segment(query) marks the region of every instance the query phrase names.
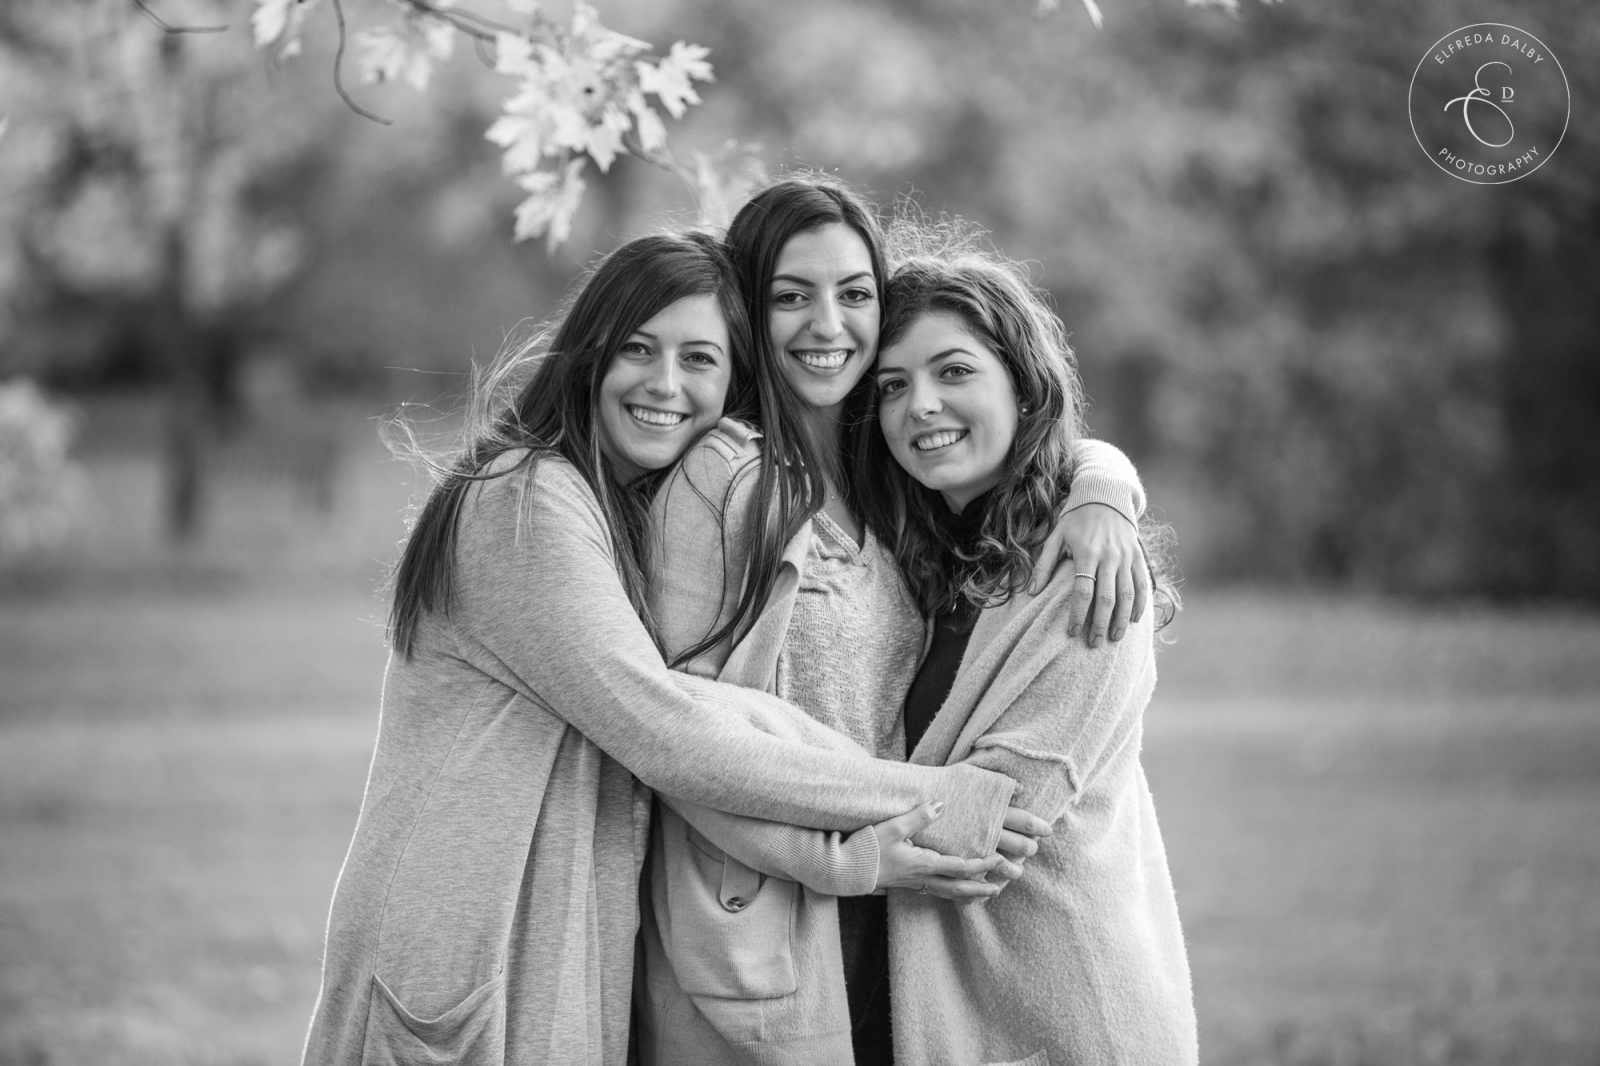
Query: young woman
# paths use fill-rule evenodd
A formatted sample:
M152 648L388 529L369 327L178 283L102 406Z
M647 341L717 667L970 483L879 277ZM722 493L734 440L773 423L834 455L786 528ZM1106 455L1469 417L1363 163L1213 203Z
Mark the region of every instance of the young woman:
M975 856L991 852L1014 784L1001 775L973 768L931 769L870 760L792 706L764 694L667 671L653 639L645 592L643 536L651 481L721 416L729 385L742 376L748 329L743 304L720 241L695 235L636 239L607 258L588 280L543 352L518 352L503 369L510 377L536 363L532 377L471 442L427 500L397 569L380 728L359 822L336 889L329 922L322 988L304 1057L309 1064L535 1062L619 1066L627 1060L639 870L645 853L652 787L748 815L839 831L879 822L938 798L949 802L928 832L942 851Z
M736 217L727 240L760 328L754 340L762 433L727 422L696 445L656 500L654 518L662 539L653 559L650 602L667 653L690 672L774 690L880 757L906 757L901 709L922 653L925 622L880 534L861 525L866 499L853 470L848 431L871 397L867 373L877 356L883 251L874 209L841 183L815 177L781 181L758 194ZM660 817L651 864L652 909L645 917L640 1047L645 1063L878 1061L888 1054L887 918L879 889L903 885L958 899L972 894L917 865L903 825L839 838L728 819L674 795ZM1096 633L1118 638L1135 610L1134 571L1143 566L1132 521L1142 504L1136 476L1118 451L1091 442L1081 448L1080 475L1057 532L1070 535L1082 607L1096 590L1120 603L1095 611ZM1043 825L1019 813L996 842L1015 855L1028 852ZM829 979L843 968L846 986Z
M1140 760L1142 715L1156 681L1151 619L1140 619L1120 642L1095 650L1065 635L1073 580L1058 574L1037 597L1024 591L1033 560L1074 480L1072 444L1081 430L1081 391L1062 325L1012 263L973 255L908 262L888 285L875 414L861 427L869 528L893 531L895 554L921 607L936 619L935 633L906 705L907 742L917 764L982 766L1020 781L1018 802L1054 825L1019 881L981 907L959 908L912 893L889 894L895 1057L901 1062L945 1066L993 1063L1193 1064L1198 1056L1189 970L1162 839ZM1176 601L1158 584L1159 612L1169 619Z

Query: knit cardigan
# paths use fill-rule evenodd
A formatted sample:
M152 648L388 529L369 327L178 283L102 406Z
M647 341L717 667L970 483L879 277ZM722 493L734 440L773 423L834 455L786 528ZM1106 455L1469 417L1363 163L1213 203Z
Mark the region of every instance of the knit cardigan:
M875 887L878 857L875 833L824 833L730 814L672 795L660 810L648 875L651 909L644 921L640 1052L644 1066L682 1062L779 1066L852 1062L835 896L867 894ZM732 610L741 589L749 512L759 470L759 434L726 419L689 452L656 501L653 520L659 539L653 546L652 606L670 655L713 631ZM766 607L734 648L729 640L687 665L688 670L771 689L811 536L807 525L789 543ZM1119 450L1100 442L1084 441L1077 446L1079 469L1069 507L1097 501L1116 507L1132 521L1144 505L1137 474ZM923 833L917 843L967 857L989 854L995 842L953 851ZM758 975L781 972L782 981L762 981Z
M1036 1066L1191 1066L1199 1060L1191 981L1170 874L1148 783L1140 763L1142 716L1156 681L1151 613L1129 628L1121 641L1095 649L1065 635L1072 575L1060 575L1036 598L1021 595L979 616L951 692L913 754L916 764L974 764L1013 776L1021 784L1015 801L1054 826L1018 882L981 905L963 907L906 891L891 891L889 901L891 973L896 1060L904 1066L970 1066L1016 1062Z
M865 759L795 707L762 693L668 671L618 580L608 528L595 495L570 463L551 457L472 487L458 520L454 599L448 611L423 615L412 656L390 655L377 740L358 824L335 891L327 933L322 986L303 1059L314 1066L450 1062L471 1066L623 1066L628 1056L639 876L647 846L652 787L746 814L833 830L855 828L940 796L952 803L939 827L953 849L995 834L1015 783L985 769L916 767Z

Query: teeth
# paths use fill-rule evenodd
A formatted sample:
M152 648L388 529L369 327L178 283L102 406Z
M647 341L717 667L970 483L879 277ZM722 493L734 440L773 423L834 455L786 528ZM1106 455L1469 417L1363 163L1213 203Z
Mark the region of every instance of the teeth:
M649 425L666 426L675 426L684 421L687 416L681 413L668 412L630 405L627 409L634 418Z
M927 451L935 450L955 443L966 436L966 431L952 431L932 433L918 438L913 442L913 447L918 450Z
M849 350L831 350L825 351L803 350L792 353L805 365L818 369L833 370L841 368L847 361L849 354Z

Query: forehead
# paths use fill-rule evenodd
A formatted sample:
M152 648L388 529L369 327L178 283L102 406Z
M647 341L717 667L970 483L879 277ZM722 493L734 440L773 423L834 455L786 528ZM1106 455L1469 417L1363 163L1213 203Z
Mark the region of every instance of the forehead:
M668 336L682 340L710 340L725 346L728 334L727 326L716 296L706 294L685 297L672 303L637 328L639 332L646 332L659 336Z
M842 223L830 223L819 228L796 233L785 242L776 261L775 273L823 279L873 273L873 263L867 244L855 230Z
M952 349L959 349L975 357L1000 361L984 342L975 336L959 316L944 311L929 311L919 315L894 343L879 349L878 373L892 368L905 369L926 363Z

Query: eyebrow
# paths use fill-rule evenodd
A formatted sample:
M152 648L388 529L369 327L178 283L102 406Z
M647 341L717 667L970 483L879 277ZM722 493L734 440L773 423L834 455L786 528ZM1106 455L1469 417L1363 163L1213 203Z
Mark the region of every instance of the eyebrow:
M683 342L685 347L697 345L715 348L719 353L723 352L722 346L713 340L705 339L696 339ZM642 329L637 329L629 335L629 339L636 337L643 337L654 343L660 343L657 335Z
M781 281L802 285L808 287L816 287L816 283L812 280L794 275L784 274L774 275L772 281L775 283ZM865 278L875 280L874 276L871 271L861 271L839 280L837 284L844 285Z
M963 355L972 356L973 354L970 350L960 346L955 346L939 352L928 358L926 362L933 363L955 355ZM904 372L902 368L896 365L882 366L882 356L880 351L880 364L874 375L880 376L886 373L897 372Z

